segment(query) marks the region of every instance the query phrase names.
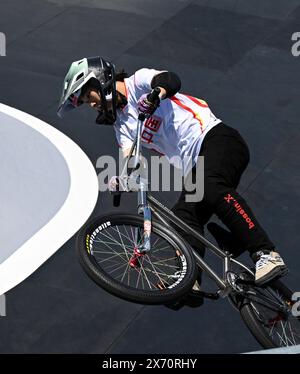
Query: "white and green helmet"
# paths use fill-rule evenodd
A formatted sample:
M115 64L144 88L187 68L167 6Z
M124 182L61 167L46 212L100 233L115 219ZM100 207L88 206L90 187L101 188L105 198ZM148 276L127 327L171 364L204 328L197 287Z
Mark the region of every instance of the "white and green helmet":
M82 92L82 88L89 82L90 85L99 92L101 99L101 106L102 110L99 114L96 121L98 123L114 123L116 119L116 89L115 68L113 64L98 56L96 57L84 58L72 63L68 72L64 80L62 93L57 112L58 116L62 118L65 113L79 106L78 98ZM108 111L107 104L108 101L112 101L112 109Z

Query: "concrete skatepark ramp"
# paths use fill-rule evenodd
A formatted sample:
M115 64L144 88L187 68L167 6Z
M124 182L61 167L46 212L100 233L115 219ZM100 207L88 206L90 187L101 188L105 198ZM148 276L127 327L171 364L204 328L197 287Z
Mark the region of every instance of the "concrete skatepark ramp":
M0 294L7 292L30 275L59 249L82 226L94 209L98 194L98 186L97 177L93 166L85 155L76 144L54 128L39 119L10 107L0 104L0 120L1 128L0 149L2 164L0 182L0 197L1 205L0 220L1 224L0 237L1 246L0 257Z

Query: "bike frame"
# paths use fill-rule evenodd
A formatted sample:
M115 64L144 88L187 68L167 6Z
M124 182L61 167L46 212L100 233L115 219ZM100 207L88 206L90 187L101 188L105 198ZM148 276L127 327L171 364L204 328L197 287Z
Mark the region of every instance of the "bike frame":
M240 262L232 258L232 255L228 252L223 251L208 240L202 235L189 226L182 220L175 215L172 211L162 204L149 193L148 192L148 181L140 177L138 185L138 213L144 215L144 231L143 242L140 248L140 251L145 253L151 250L150 242L151 230L152 213L163 223L168 226L172 223L174 229L174 226L178 227L185 232L197 239L207 247L211 251L223 260L223 277L219 276L203 259L193 248L191 248L197 264L218 286L218 294L223 297L227 296L232 289L228 282L226 274L230 271L231 262L237 264L253 275L253 272L246 266ZM145 118L144 116L139 116L137 128L137 134L132 146L128 157L124 165L120 178L126 177L130 179L130 176L138 167L141 154L141 134L143 122ZM127 173L129 162L134 153L134 157L132 171L129 177ZM138 232L136 230L136 236L138 236Z

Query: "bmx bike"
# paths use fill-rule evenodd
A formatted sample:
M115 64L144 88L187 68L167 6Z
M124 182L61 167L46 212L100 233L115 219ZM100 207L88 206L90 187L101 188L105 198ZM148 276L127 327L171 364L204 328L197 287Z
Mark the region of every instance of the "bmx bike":
M234 238L230 233L215 223L209 223L207 227L217 241L218 247L189 226L147 191L147 182L139 176L137 196L138 200L137 206L138 214L114 213L98 217L87 222L78 233L76 243L81 265L90 278L105 290L116 296L132 302L146 304L167 304L183 297L189 293L195 282L200 270L214 281L217 288L215 292L198 291L204 298L217 299L227 297L240 315L250 331L263 348L285 347L300 344L300 313L295 313L295 302L292 291L278 279L263 286L256 286L253 269L236 259L240 253L234 246ZM176 228L196 238L210 251L217 255L223 263L223 274L219 274L177 233ZM141 131L145 117L140 113L137 126L137 134L121 175L135 178L134 173L138 166L141 153ZM114 205L118 206L120 202L121 192L114 194ZM149 100L155 100L160 91L155 89L150 95ZM130 158L133 157L133 166L129 175L128 168Z

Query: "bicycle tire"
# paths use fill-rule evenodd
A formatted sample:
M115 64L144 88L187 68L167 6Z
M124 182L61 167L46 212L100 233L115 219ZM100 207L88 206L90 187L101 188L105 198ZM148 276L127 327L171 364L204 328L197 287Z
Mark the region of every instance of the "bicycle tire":
M285 331L283 334L287 336L280 337L279 333L275 336L271 336L271 329L272 333L276 331L274 327L269 325L266 317L262 316L264 315L263 308L267 311L268 309L254 304L256 303L249 300L245 299L241 304L240 311L241 316L244 322L254 337L261 346L266 349L290 346L300 344L300 318L293 316L291 310L284 318L282 314L278 313L279 318L277 322L274 316L270 321L274 325L278 325L283 330L289 330L284 327L282 320L286 326L289 324L290 328L291 320L295 329L292 331ZM279 280L277 280L269 284L265 289L271 289L287 304L292 307L293 304L292 297L293 292ZM262 311L259 315L258 309L262 309Z
M180 252L180 259L185 262L185 268L183 268L180 277L180 282L169 288L153 290L147 290L135 289L114 279L103 270L95 261L88 249L88 243L91 237L97 228L107 225L110 227L117 225L131 225L142 228L144 224L143 217L129 214L108 214L96 218L89 222L79 231L76 241L76 245L80 263L87 275L98 285L110 293L125 300L137 303L146 304L164 304L179 299L187 293L192 287L196 279L197 273L197 269L191 248L188 245L175 231L164 226L160 222L152 221L152 235L154 234L171 245L173 249Z

